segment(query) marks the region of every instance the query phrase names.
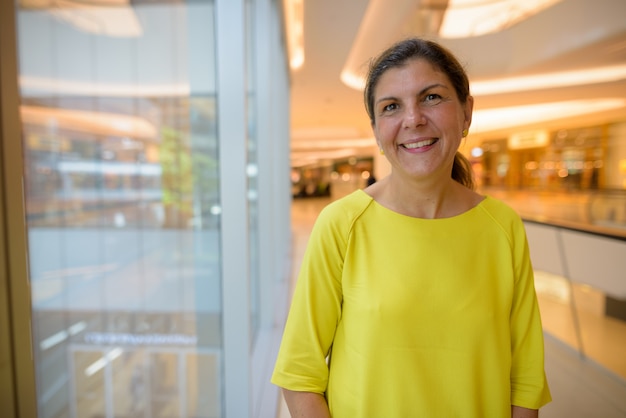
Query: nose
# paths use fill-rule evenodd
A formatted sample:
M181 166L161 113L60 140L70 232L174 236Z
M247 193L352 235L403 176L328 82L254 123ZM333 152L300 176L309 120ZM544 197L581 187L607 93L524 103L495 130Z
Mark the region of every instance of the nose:
M404 123L404 128L412 128L425 124L425 119L422 110L417 104L413 104L415 105L407 106L406 109L405 116L403 121Z

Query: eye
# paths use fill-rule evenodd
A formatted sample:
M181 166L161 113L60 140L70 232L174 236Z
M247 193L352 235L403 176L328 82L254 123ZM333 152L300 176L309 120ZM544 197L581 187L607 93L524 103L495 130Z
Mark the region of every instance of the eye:
M436 104L440 102L441 102L442 98L439 94L431 93L425 96L423 100L424 103L432 105L432 104Z
M398 107L399 106L395 103L391 103L386 105L382 108L383 113L384 112L386 112L396 110Z

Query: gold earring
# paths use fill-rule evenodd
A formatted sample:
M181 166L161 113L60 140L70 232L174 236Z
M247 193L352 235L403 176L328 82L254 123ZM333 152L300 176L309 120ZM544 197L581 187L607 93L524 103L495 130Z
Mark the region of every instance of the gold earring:
M384 152L382 148L379 150L380 154L380 155L384 155Z
M464 129L462 132L462 136L465 137L469 136L468 135L468 129Z

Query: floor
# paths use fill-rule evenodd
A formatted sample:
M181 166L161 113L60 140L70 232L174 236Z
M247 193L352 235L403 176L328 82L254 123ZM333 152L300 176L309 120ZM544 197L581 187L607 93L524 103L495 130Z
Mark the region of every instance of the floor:
M544 418L626 418L626 322L604 316L604 296L596 290L583 286L572 285L564 278L536 271L536 285L545 332L546 372L554 401L542 408L540 416ZM292 226L294 237L292 282L296 277L311 228L319 212L331 200L323 198L295 200L292 206ZM277 418L289 418L289 414L281 396Z

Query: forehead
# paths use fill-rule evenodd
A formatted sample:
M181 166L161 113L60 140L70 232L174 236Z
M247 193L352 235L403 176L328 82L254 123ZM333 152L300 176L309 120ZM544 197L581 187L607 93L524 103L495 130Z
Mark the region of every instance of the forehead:
M429 61L422 58L418 58L409 60L400 66L390 68L383 73L380 77L375 90L375 96L382 90L402 86L413 85L425 87L432 84L442 84L448 86L451 84L447 75Z

